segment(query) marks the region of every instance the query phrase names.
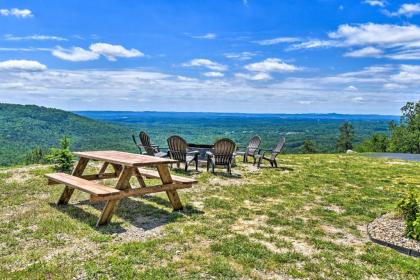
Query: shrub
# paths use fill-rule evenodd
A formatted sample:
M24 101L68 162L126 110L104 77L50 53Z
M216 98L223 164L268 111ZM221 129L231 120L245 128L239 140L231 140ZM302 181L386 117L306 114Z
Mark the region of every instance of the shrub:
M403 216L405 220L406 226L406 235L417 240L420 240L420 214L419 203L413 190L411 190L406 196L399 201L397 207L400 212Z
M64 136L60 141L60 148L51 148L49 153L46 157L46 158L49 162L54 164L54 169L57 171L69 173L72 170L73 166L73 156L70 150L70 142L68 137Z
M315 143L313 141L309 140L305 140L300 148L300 152L304 154L312 154L316 153Z

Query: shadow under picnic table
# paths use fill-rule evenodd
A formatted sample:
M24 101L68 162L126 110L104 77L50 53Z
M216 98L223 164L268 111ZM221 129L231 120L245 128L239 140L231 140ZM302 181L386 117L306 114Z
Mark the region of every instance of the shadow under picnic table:
M121 200L114 214L114 216L118 217L128 222L135 227L140 228L146 231L167 224L171 223L176 221L184 216L199 215L204 213L203 211L196 209L190 205L185 205L183 209L178 211L169 210L157 207L143 201L130 198L126 198ZM75 219L87 224L96 230L105 233L111 234L118 233L122 233L126 231L121 222L113 220L106 226L96 227L97 220L100 214L96 214L88 212L79 206L88 205L100 211L104 208L106 202L93 203L87 199L72 204L71 202L67 205L58 205L54 203L50 203L51 206ZM156 196L147 196L142 199L145 199L170 208L171 206L170 202Z

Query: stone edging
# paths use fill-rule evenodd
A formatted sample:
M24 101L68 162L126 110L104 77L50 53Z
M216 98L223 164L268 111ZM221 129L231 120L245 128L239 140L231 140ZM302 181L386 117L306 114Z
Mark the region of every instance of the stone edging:
M374 220L366 226L366 230L369 238L371 241L380 245L386 246L395 250L401 253L414 257L420 258L420 251L415 250L406 248L389 242L372 237L369 231L369 226Z

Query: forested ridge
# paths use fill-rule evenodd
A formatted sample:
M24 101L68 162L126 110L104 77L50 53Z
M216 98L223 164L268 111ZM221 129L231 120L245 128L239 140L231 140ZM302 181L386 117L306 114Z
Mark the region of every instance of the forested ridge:
M71 140L71 150L96 149L118 149L131 150L135 151L130 138L131 133L128 128L121 126L91 119L77 115L71 112L56 109L30 105L0 104L0 165L12 165L24 163L27 153L33 149L38 147L46 150L53 146L57 146L61 138L67 135Z

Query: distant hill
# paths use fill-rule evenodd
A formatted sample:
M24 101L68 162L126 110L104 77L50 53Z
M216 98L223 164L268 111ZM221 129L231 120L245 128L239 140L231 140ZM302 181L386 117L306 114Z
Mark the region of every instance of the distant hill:
M52 146L57 146L60 139L65 135L71 137L71 149L76 150L101 149L115 149L132 151L136 151L131 141L131 132L129 128L92 119L61 110L30 105L0 104L0 165L13 165L23 163L25 157L28 152L36 147L48 148Z
M351 121L355 129L354 144L360 143L365 138L376 132L388 133L388 122L392 120L399 121L399 116L373 115L323 114L255 114L233 113L217 113L157 112L80 111L75 113L94 119L110 122L128 127L131 130L147 130L156 145L166 146L166 140L170 135L177 134L183 136L187 141L192 143L209 144L222 137L231 138L243 148L251 137L256 134L262 136L262 148L274 147L278 141L279 135L284 135L287 141L285 153L298 153L304 140L314 140L317 152L330 153L336 152L336 143L338 138L339 126L345 121Z

